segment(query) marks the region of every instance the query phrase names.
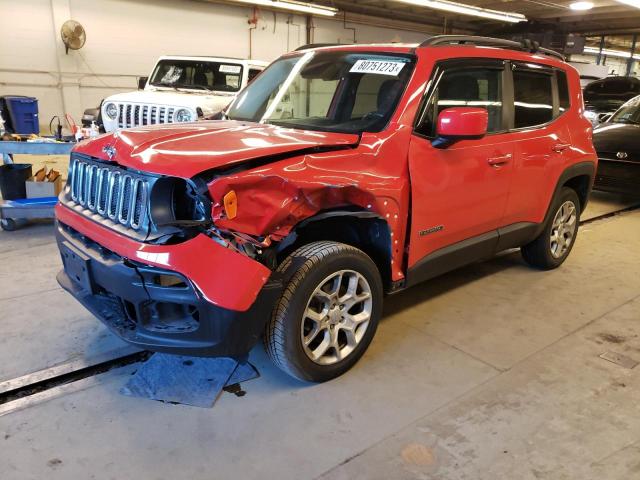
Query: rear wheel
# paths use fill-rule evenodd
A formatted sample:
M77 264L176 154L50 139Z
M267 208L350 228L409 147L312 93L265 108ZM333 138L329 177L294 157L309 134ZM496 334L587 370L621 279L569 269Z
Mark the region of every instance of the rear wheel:
M580 214L580 203L576 192L571 188L563 187L552 207L552 214L540 235L535 240L521 248L522 254L526 262L535 267L546 270L556 268L563 263L571 251L577 237Z
M273 362L285 372L299 379L314 382L326 381L336 377L350 369L364 353L374 336L381 313L383 289L379 271L371 259L363 252L355 247L335 242L324 241L311 243L297 250L283 262L279 269L284 272L299 264L295 269L280 300L276 306L265 333L265 347Z

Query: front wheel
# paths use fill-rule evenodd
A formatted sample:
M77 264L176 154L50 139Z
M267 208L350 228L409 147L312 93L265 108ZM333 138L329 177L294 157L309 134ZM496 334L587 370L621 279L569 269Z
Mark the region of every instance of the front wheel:
M545 270L553 269L561 265L571 252L577 236L580 216L580 202L575 190L564 186L552 205L552 213L541 234L533 242L521 248L523 259L532 266Z
M296 265L282 296L274 310L264 336L266 350L274 363L289 375L305 381L323 382L341 375L353 366L363 354L373 338L381 315L383 290L380 274L374 262L362 251L354 247L336 242L323 241L309 244L293 252L279 267L280 272L289 271Z

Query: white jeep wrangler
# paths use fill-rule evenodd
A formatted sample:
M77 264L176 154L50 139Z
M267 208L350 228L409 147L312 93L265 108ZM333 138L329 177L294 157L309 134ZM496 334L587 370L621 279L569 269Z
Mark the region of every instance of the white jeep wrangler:
M158 61L150 77L139 78L139 91L116 94L104 99L99 110L92 116L90 110L86 111L82 121L89 124L98 117L98 123L107 133L120 128L127 128L146 125L179 122L188 122L210 117L218 113L232 101L236 94L267 66L269 62L218 57L163 56Z

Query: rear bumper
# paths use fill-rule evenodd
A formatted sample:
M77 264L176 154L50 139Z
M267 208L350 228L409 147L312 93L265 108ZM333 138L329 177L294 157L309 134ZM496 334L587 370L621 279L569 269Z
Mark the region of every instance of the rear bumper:
M100 245L74 229L58 222L56 228L57 241L63 259L64 269L57 276L58 283L72 295L113 332L124 340L143 349L184 355L241 357L248 353L259 339L274 304L282 290L282 282L269 280L260 288L252 304L245 310L236 310L211 303L187 276L175 271L130 260ZM199 263L209 265L211 275L224 277L234 266L227 263L221 266L215 255L201 256Z

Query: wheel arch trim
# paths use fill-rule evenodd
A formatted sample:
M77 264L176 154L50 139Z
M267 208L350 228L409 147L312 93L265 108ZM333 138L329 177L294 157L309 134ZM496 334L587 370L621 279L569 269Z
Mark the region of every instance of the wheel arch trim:
M285 252L297 248L299 242L305 231L324 222L339 222L350 221L349 225L352 231L363 227L363 221L373 222L367 226L371 229L375 225L384 227L378 232L380 236L375 239L369 238L370 242L363 242L345 241L344 237L340 239L340 234L345 235L345 231L335 236L336 232L332 232L334 235L329 234L321 240L330 240L348 244L360 249L373 258L380 271L386 289L391 283L391 262L393 257L392 244L392 229L388 222L380 215L374 212L354 207L340 208L320 212L301 221L293 227L288 235L278 245L278 252ZM311 241L318 241L316 238ZM383 264L379 263L384 259Z

